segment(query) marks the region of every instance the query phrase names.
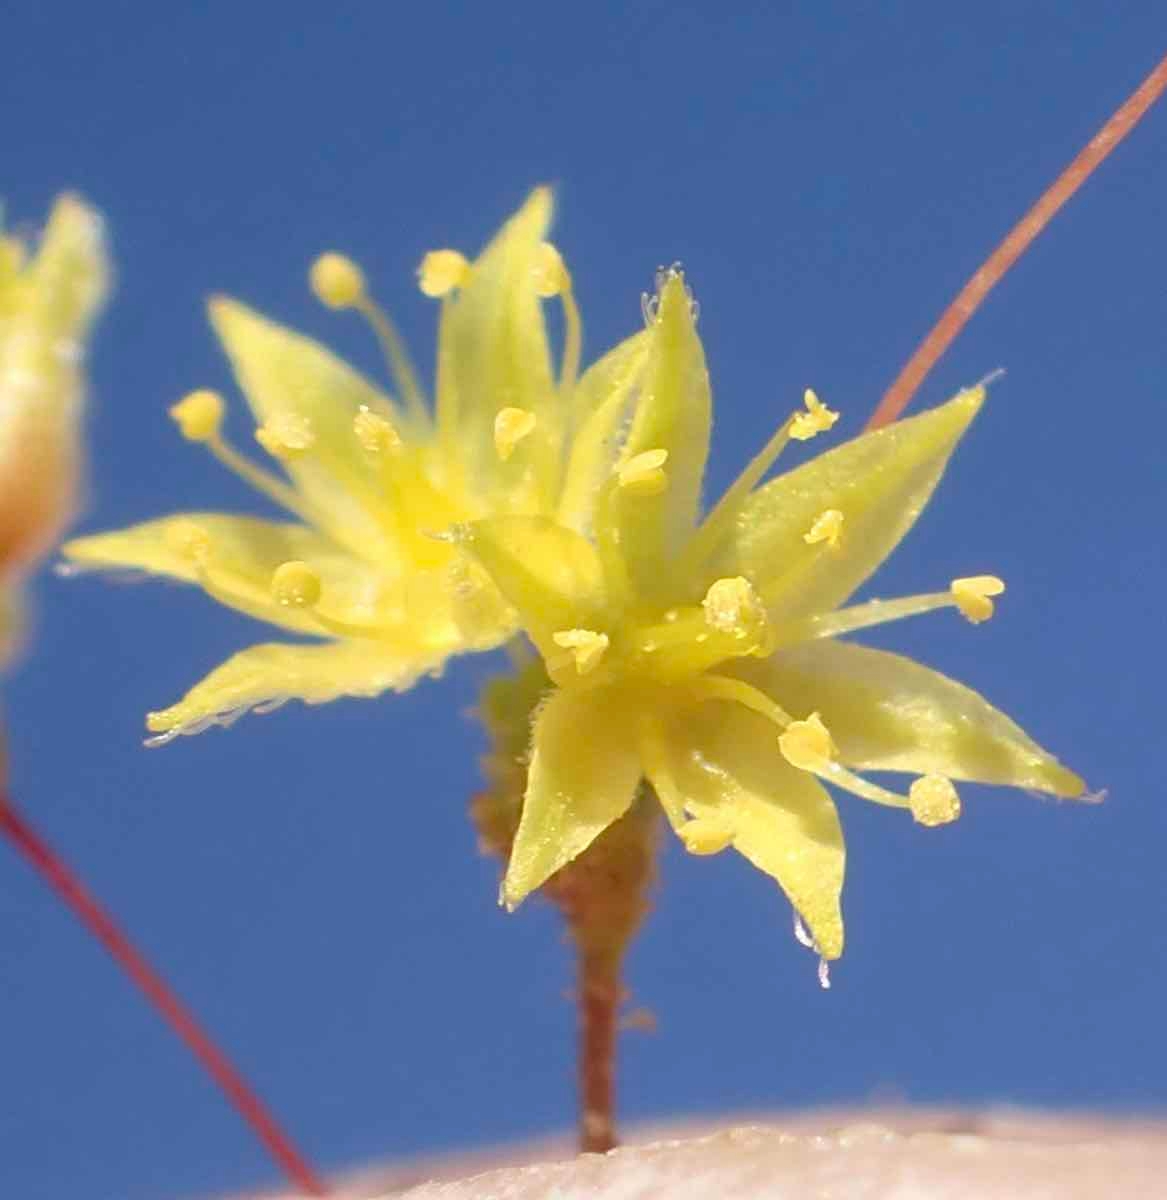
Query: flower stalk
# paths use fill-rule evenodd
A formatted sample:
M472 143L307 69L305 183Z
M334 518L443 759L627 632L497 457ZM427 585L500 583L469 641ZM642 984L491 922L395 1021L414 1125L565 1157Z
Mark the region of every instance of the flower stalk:
M892 422L903 412L936 362L940 359L991 291L1068 201L1167 90L1167 55L1159 63L1028 211L967 282L891 384L869 420L867 429L875 429Z
M628 996L622 977L626 953L650 907L649 893L655 877L658 822L656 800L644 788L626 814L607 828L579 857L547 880L541 894L560 910L576 956L578 1032L577 1074L579 1147L582 1152L602 1153L616 1147L616 1060L621 1008ZM491 681L482 697L480 711L493 743L482 765L491 787L473 799L470 814L483 850L507 865L519 824L527 775L525 756L531 714L549 683L537 664L520 670L516 675Z
M85 886L13 804L11 798L0 791L0 832L99 943L196 1058L222 1093L250 1127L291 1183L301 1192L310 1196L328 1196L329 1191L265 1105L188 1009Z

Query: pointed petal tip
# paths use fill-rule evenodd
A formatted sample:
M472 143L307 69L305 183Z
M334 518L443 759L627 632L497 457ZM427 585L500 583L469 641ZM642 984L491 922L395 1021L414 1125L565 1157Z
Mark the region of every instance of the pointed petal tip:
M150 734L163 734L168 733L175 728L177 723L174 718L175 708L173 706L166 709L148 712L145 718L145 727Z
M836 961L842 956L845 937L842 917L837 900L829 907L813 913L804 911L800 914L807 929L812 936L815 950L826 961Z
M958 393L953 402L954 404L967 410L970 420L979 411L986 401L988 393L986 385L982 383L970 388L965 389Z
M660 314L662 320L679 312L685 314L691 313L690 297L685 281L684 274L680 269L672 268L667 271L666 277L660 289Z
M258 312L239 300L225 293L212 293L207 299L206 304L209 321L220 338L224 339L238 328L248 326L257 327L267 325L267 320Z
M544 220L550 221L554 210L554 190L550 184L541 184L534 187L529 194L523 208L528 208L542 216Z
M499 896L500 905L505 909L508 914L514 913L529 893L529 889L523 890L511 883L509 872L504 881Z
M1048 783L1048 790L1060 798L1084 800L1088 799L1086 783L1083 778L1059 763L1053 762L1045 767L1044 773Z

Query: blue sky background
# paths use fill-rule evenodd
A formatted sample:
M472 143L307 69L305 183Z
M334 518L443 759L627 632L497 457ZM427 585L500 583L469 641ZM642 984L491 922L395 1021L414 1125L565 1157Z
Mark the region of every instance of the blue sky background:
M535 182L558 186L557 238L574 270L592 354L634 328L655 267L681 259L697 294L718 407L709 490L718 492L809 383L857 430L918 339L997 240L1167 49L1161 3L802 4L252 4L9 5L2 23L0 186L13 217L37 220L58 188L77 187L109 214L120 284L94 350L90 530L188 506L259 507L170 425L165 406L193 385L230 386L201 312L205 295L223 289L319 336L377 370L365 330L314 305L303 282L308 261L326 247L356 254L426 362L436 314L411 283L420 255L438 245L474 250ZM967 679L1111 795L1105 806L1075 809L1000 790L967 788L959 825L934 832L846 797L848 950L826 994L790 932L789 908L770 883L734 856L692 861L668 849L654 912L630 962L635 1000L657 1011L660 1031L625 1038L621 1100L629 1120L886 1098L1156 1110L1167 1102L1165 911L1167 830L1161 770L1167 342L1163 214L1167 198L1167 107L1152 113L1009 277L928 382L918 403L934 403L1000 365L1008 369L927 515L878 580L888 596L991 569L1010 582L996 621L977 629L945 615L896 628L883 641ZM45 579L39 581L39 645L5 689L14 791L227 1046L310 1153L326 1166L561 1130L573 1119L571 967L552 912L533 902L511 917L495 907L496 864L479 858L465 814L482 742L466 713L493 662L467 661L406 697L286 710L150 752L141 749L142 717L264 631L183 588ZM277 1179L263 1153L135 993L13 855L0 846L0 1195L31 1199L187 1197Z

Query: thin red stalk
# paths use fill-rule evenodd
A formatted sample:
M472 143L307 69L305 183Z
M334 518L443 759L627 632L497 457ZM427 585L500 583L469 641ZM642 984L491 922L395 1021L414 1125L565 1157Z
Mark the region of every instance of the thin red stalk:
M919 346L882 398L866 427L871 430L898 419L928 374L989 293L1070 198L1167 89L1167 57L1163 58L1138 88L1113 115L972 276Z
M220 1049L201 1028L195 1018L68 867L14 807L10 798L0 793L0 831L80 921L94 935L188 1048L265 1146L296 1188L311 1196L328 1196L328 1190L277 1124L273 1116Z
M593 955L581 946L579 950L579 988L578 1005L580 1021L578 1062L580 1110L579 1115L579 1147L583 1153L606 1153L618 1144L615 1121L615 1080L618 1016L622 992L620 981L620 959L613 961L610 955Z

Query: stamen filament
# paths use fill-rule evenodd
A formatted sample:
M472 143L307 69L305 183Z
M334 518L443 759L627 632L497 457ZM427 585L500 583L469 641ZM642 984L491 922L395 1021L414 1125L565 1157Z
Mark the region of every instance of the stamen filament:
M429 417L425 399L404 340L389 316L369 295L365 294L354 305L370 324L379 342L391 376L405 403L410 416L414 421L424 426L428 425Z
M383 635L384 627L375 623L353 622L329 616L316 608L312 608L307 611L311 618L324 630L339 637L348 638L377 638Z
M770 469L790 440L794 415L784 422L713 507L686 546L678 566L678 574L682 575L695 570L711 555L730 528L745 500Z
M863 798L881 805L901 809L910 808L909 799L872 782L849 770L833 760L828 759L813 768L813 773L826 781Z
M268 595L248 595L245 590L232 587L229 583L214 579L204 557L195 560L195 578L198 585L216 602L269 624L278 619L273 613L273 607L283 610L288 606L280 606Z
M260 493L308 524L318 524L317 520L293 488L253 463L236 451L221 435L217 434L204 443L219 462Z
M560 293L560 300L563 308L565 328L564 344L561 366L559 389L562 396L569 397L577 382L582 352L582 318L570 282Z
M438 439L442 446L449 452L447 456L452 462L458 460L459 408L455 373L451 359L451 341L450 324L453 318L453 309L457 301L454 294L446 294L441 297L440 305L435 387L436 400L435 404Z
M794 718L761 690L743 680L707 673L686 687L689 693L696 701L717 700L738 704L764 717L783 729L793 723Z
M817 638L838 636L858 630L948 607L955 607L956 602L951 592L947 591L889 600L878 599L832 612L814 615L786 624L777 625L778 646L790 645Z

